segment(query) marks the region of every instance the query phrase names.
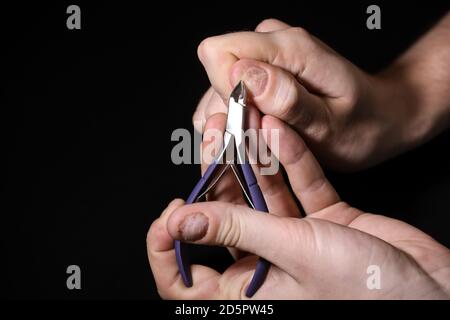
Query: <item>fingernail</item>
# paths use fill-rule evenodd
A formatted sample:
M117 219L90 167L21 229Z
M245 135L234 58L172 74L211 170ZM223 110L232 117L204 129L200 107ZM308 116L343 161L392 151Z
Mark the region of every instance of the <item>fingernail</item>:
M250 91L253 96L257 96L263 93L265 89L267 82L268 76L267 72L263 69L258 67L249 67L248 69L244 70L241 76L241 80L243 80L245 84Z
M193 120L193 124L194 128L197 132L201 134L203 131L204 122L201 118L197 111L194 113Z
M204 213L198 212L188 214L185 218L179 225L179 232L183 240L188 241L194 241L198 240L202 238L206 235L208 228L209 224L208 217L203 214Z

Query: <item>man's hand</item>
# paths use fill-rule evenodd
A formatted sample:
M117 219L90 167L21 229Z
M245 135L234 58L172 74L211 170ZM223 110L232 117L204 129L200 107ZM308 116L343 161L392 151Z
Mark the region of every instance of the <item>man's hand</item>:
M293 126L302 136L323 164L332 168L342 170L355 170L370 166L425 141L449 125L450 105L450 14L427 35L385 71L375 76L369 75L342 57L306 31L273 19L263 21L254 32L239 32L208 38L201 43L198 49L198 55L206 70L212 85L200 102L194 115L194 125L201 133L206 119L218 112L226 112L225 104L232 87L242 78L252 94L253 103L262 113L278 117Z
M261 121L262 127L269 130L278 129L282 145L278 156L288 175L293 191L302 205L308 217L301 219L291 217L297 215L282 211L289 209L281 202L277 208L274 197L271 205L278 211L278 215L259 213L245 206L216 201L183 206L183 200L175 200L151 226L147 238L148 256L160 295L164 298L177 299L236 299L245 298L245 292L254 270L257 255L268 260L273 264L266 280L254 297L258 299L285 299L346 298L365 299L370 298L415 299L448 298L450 294L450 252L426 234L405 223L382 216L365 213L342 202L333 188L323 174L318 163L298 134L280 120L266 115ZM178 271L173 243L174 239L200 244L216 245L236 248L251 254L239 259L222 274L206 266L192 265L192 272L194 287L185 288ZM371 290L367 287L367 268L372 265L380 266L381 289ZM288 196L281 187L279 200L288 201Z

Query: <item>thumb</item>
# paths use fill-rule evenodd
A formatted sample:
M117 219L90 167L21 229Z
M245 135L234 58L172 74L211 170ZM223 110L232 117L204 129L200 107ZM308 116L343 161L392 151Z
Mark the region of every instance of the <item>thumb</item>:
M307 244L312 242L313 232L307 223L297 218L284 218L273 215L255 211L245 206L231 204L223 202L206 202L183 206L174 211L168 219L167 226L168 232L174 239L191 242L198 244L232 247L257 255L269 261L281 269L288 271L298 268L298 255L311 255L310 253L302 252L303 248L309 250L314 247Z
M250 59L241 59L234 64L231 69L230 81L233 86L242 79L249 90L253 104L264 114L273 116L285 121L299 130L308 137L319 139L321 135L326 134L329 127L328 122L328 106L322 98L307 91L291 73L280 67L259 61Z

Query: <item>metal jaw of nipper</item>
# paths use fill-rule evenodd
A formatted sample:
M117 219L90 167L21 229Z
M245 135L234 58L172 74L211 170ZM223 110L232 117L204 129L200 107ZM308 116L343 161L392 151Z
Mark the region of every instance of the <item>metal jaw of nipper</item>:
M229 167L231 168L236 178L249 205L256 210L263 212L268 212L267 206L251 166L247 159L244 137L244 127L246 108L246 91L244 83L241 80L238 85L234 88L229 99L227 120L223 148L194 188L187 200L186 204L194 203L202 199L216 184ZM190 267L189 257L187 253L189 244L175 240L176 259L183 282L188 288L193 285ZM270 267L270 263L263 258L259 258L253 277L246 291L246 297L252 297L263 283Z

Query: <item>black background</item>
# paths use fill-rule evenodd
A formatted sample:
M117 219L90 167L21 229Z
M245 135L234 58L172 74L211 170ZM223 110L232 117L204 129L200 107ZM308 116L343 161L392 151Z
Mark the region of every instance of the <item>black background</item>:
M386 66L449 9L445 2L378 1L353 3L346 1L276 1L271 3L209 2L188 4L144 2L91 3L60 1L54 4L19 4L1 7L0 77L3 81L0 98L1 153L3 160L0 223L0 293L5 298L158 298L146 257L145 238L149 226L171 199L187 196L199 176L198 165L172 165L170 153L175 143L169 140L175 128L187 128L192 131L191 116L202 93L208 86L207 77L196 55L197 44L205 37L232 31L251 30L264 18L274 17L305 28L363 69L374 73ZM364 172L349 174L328 173L342 198L358 208L399 218L420 228L450 247L449 220L450 174L449 131L426 145ZM374 3L382 8L382 30L370 31L365 27L367 6ZM73 263L82 268L82 290L69 291L66 287L66 267ZM82 15L82 30L66 29L66 9L69 4L80 4ZM218 265L226 258L219 254L210 256Z

